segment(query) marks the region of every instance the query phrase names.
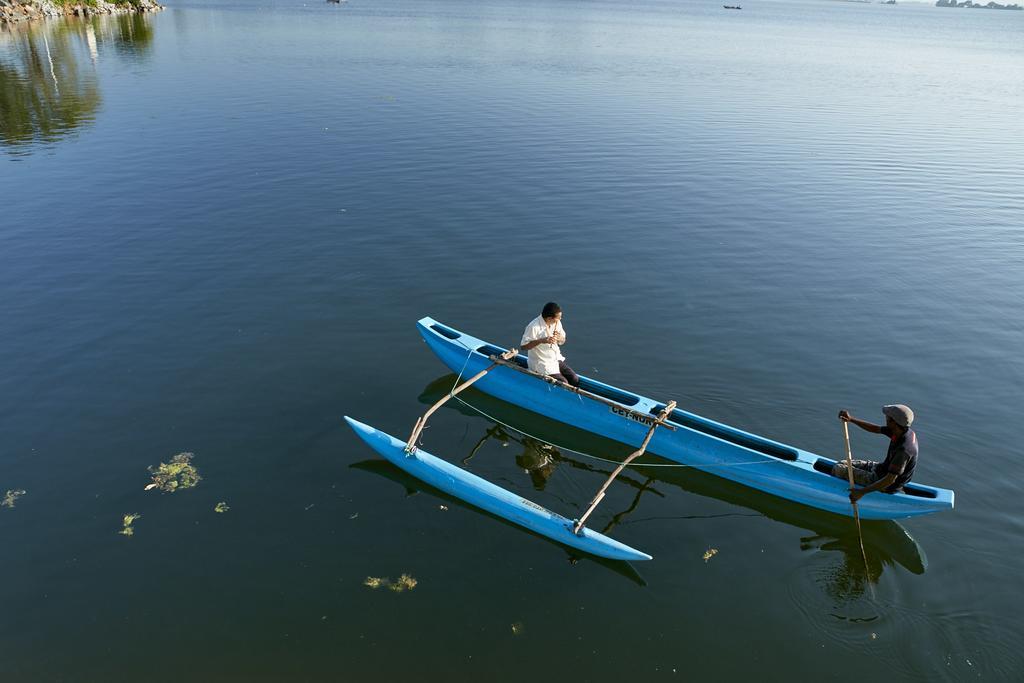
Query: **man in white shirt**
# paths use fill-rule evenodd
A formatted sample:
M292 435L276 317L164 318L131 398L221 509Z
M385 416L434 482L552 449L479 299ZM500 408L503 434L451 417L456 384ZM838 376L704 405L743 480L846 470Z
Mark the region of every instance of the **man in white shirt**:
M559 381L578 387L580 381L578 375L565 363L565 359L559 348L567 339L561 323L562 312L557 303L549 302L544 307L540 316L531 321L527 326L522 337L520 349L528 351L528 369L539 374L550 376Z

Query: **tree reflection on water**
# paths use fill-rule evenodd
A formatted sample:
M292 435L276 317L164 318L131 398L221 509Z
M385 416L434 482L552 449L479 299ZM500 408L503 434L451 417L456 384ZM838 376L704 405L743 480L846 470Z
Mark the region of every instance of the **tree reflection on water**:
M14 154L30 152L34 143L53 143L94 120L102 101L95 64L107 51L115 55L136 57L148 53L153 39L152 18L144 13L64 19L17 24L0 31L0 144L10 147Z

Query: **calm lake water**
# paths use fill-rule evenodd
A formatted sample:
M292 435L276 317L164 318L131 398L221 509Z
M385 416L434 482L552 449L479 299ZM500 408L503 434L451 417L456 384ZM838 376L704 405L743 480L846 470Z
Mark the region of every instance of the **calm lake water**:
M551 680L1023 679L1024 529L1020 427L1024 404L1024 13L822 2L744 2L740 13L710 1L352 0L346 4L189 0L152 16L47 22L0 31L0 491L26 491L0 513L0 667L4 681ZM922 449L916 481L956 489L955 511L865 528L866 570L851 520L805 509L688 469L633 467L612 487L591 525L656 557L633 567L590 560L420 487L383 463L343 425L346 413L401 437L454 379L420 341L413 324L425 314L498 344L513 344L547 299L563 304L570 362L584 374L828 456L842 455L838 408L878 422L883 403L911 404ZM614 459L629 450L471 393L466 401L561 449L551 452L461 406L439 411L424 438L433 451L547 507L578 516L612 465L567 449ZM187 450L204 478L194 491L144 492L149 468ZM419 581L414 591L370 590L363 580L409 573ZM881 437L853 430L854 456L880 459L886 446ZM127 513L141 514L132 537L117 534Z

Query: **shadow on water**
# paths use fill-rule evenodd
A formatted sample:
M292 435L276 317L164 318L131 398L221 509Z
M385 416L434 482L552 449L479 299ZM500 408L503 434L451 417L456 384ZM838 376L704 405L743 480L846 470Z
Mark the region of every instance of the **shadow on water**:
M152 18L145 13L27 22L7 26L0 31L0 144L10 147L10 153L17 155L29 153L33 144L56 142L78 129L93 122L102 103L95 63L108 51L123 57L140 58L148 53L153 39Z
M886 567L899 565L914 574L923 574L928 567L925 552L901 525L893 521L866 521L862 523L864 544L868 557L867 568L860 552L859 541L852 519L811 508L779 498L693 468L683 467L630 467L616 482L632 487L637 493L628 509L615 514L601 532L607 533L618 524L628 524L626 517L640 507L645 494L662 496L666 485L678 487L687 492L725 502L786 525L811 532L798 537L801 550L837 553L841 561L820 578L826 592L835 602L847 602L865 595L869 582L878 582ZM541 490L557 466L609 474L615 464L567 457L568 450L583 454L598 454L607 459L621 461L633 448L541 416L471 388L445 405L465 415L489 420L491 424L462 461L466 465L489 439L495 439L504 444L514 442L523 446L523 451L516 456L516 464L528 473L535 488ZM430 383L419 396L420 403L432 404L449 392L455 380L455 375L447 375ZM664 459L653 455L641 458L637 463L665 463ZM502 425L515 425L511 430Z

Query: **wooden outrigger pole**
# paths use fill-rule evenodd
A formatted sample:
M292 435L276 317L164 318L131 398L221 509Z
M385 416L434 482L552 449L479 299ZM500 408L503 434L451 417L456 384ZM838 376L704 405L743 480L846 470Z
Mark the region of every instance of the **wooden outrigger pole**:
M643 455L657 427L663 424L667 417L676 408L676 401L669 402L659 414L650 428L639 449L630 454L613 472L598 491L586 511L574 524L573 532L579 534L588 518L606 494L607 489L615 478L634 460Z
M500 364L498 356L492 356L493 363L472 377L456 387L432 406L417 420L412 433L406 443L405 452L411 455L416 449L416 443L425 426L428 419L435 411L450 399L477 381ZM512 348L501 354L500 359L506 361L516 357L518 349Z

